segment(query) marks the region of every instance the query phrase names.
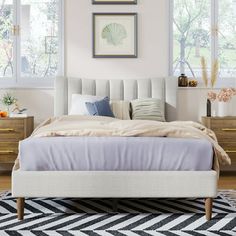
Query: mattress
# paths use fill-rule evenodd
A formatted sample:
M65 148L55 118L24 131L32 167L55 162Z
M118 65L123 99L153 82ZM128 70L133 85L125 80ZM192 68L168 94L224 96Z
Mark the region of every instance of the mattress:
M206 140L196 139L169 138L147 137L55 137L33 138L31 137L20 142L19 147L19 155L20 169L23 171L208 171L212 169L213 161L213 149L211 143Z

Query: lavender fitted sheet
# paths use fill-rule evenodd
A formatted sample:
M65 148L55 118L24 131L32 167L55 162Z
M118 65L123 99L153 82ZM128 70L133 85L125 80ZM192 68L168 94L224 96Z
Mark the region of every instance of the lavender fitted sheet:
M20 142L19 153L20 169L24 171L157 171L207 171L212 169L213 155L213 151L211 143L205 140L193 139L145 137L50 137L48 138L29 138Z

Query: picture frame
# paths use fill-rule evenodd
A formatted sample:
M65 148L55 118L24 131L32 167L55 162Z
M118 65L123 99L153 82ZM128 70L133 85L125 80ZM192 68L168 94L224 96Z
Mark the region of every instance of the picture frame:
M131 5L135 5L137 4L137 0L92 0L92 4L99 4L97 5L102 4L108 4L113 5L111 4L118 5L122 4Z
M93 45L93 58L138 58L138 13L93 13L93 39L92 37Z

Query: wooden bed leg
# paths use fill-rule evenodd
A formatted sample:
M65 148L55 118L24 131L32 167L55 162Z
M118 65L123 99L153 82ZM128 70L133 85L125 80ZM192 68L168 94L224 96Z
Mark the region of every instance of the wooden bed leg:
M207 198L205 201L205 211L206 219L207 221L211 220L212 216L213 199L211 198Z
M25 199L23 198L17 198L17 210L18 220L23 220L24 218L24 207Z

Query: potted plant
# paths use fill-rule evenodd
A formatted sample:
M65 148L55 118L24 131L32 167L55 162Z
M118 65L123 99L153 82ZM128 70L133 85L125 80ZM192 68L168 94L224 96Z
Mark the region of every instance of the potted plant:
M7 94L4 94L1 100L2 104L7 108L8 116L10 113L10 107L14 104L16 103L17 99L9 93L5 93Z
M220 90L219 93L218 93L211 91L208 94L208 98L211 102L218 101L218 116L221 117L227 116L230 115L229 103L236 94L236 89L234 88L224 88Z

